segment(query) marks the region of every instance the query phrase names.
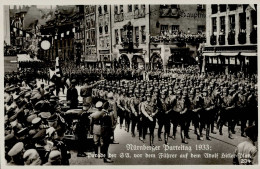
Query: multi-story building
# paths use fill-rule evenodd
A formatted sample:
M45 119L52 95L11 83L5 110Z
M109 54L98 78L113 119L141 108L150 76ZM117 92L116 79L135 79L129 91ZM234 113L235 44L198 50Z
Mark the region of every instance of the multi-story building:
M24 39L26 35L26 33L23 29L24 22L24 18L29 8L28 6L18 6L14 5L14 8L10 10L10 18L11 26L10 24L11 32L11 44L18 52L24 49Z
M203 40L205 34L206 16L206 12L205 5L185 4L181 5L173 4L163 5L150 5L150 19L149 23L150 33L150 55L149 59L150 65L152 69L160 68L170 68L174 66L183 66L187 64L191 64L195 63L195 59L197 55L197 50L200 44Z
M96 19L97 25L96 23L97 29L97 33L96 31L97 37L97 57L103 67L107 67L111 68L113 67L111 58L112 59L111 55L112 51L111 38L111 5L97 5L96 8Z
M74 6L56 6L55 12L54 13L51 18L47 21L45 25L42 25L40 29L41 35L41 40L46 39L50 41L51 45L49 49L47 50L40 49L39 56L43 59L55 61L55 58L58 56L60 59L60 61L64 61L67 63L66 61L74 61L74 35L73 31L74 25L74 17L76 9L76 7Z
M229 73L233 71L237 71L241 70L249 72L257 72L257 18L256 5L242 4L212 4L207 6L207 17L206 30L207 42L204 48L203 54L204 56L204 68L208 70L212 69L222 71Z
M76 9L74 17L73 15L74 22L75 20L74 25L73 31L74 33L74 54L76 61L77 65L81 64L79 63L84 63L85 57L85 23L84 10L85 10L83 5L76 5Z
M97 56L97 48L96 23L96 6L94 5L85 5L85 27L85 66L90 67L96 67L99 65L100 61Z
M115 67L119 66L123 68L145 68L149 63L149 41L148 43L149 35L149 4L130 4L128 5L112 5L111 8L112 40L112 52L113 50L112 60Z

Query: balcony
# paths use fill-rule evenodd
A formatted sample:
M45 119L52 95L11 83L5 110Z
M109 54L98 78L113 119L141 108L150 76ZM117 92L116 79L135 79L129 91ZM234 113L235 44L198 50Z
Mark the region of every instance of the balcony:
M123 13L119 13L121 14L115 14L114 17L114 22L120 22L124 20L124 16Z

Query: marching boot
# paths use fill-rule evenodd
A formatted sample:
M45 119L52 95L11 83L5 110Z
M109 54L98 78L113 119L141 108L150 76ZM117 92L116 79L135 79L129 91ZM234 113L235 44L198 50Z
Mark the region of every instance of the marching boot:
M165 134L165 144L168 145L168 136L169 135Z
M95 157L96 158L98 158L98 145L94 145Z
M189 143L185 140L185 136L184 131L181 131L181 135L182 143L187 144Z
M211 141L211 138L209 136L209 132L210 134L209 129L206 129L206 139L210 141Z

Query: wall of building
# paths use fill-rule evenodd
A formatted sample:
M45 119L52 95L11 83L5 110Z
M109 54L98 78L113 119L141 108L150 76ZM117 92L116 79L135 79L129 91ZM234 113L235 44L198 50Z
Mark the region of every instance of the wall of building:
M128 56L131 65L132 67L132 59L134 55L140 56L147 64L149 61L148 51L149 47L149 40L148 42L149 36L149 17L148 13L149 9L149 5L147 3L143 6L139 4L138 6L138 10L135 10L133 3L132 6L132 12L128 12L128 5L123 5L123 13L120 12L120 5L118 5L118 9L119 9L118 15L122 14L121 17L122 17L121 21L115 21L115 20L117 16L115 16L115 5L112 5L111 8L112 14L111 12L112 33L112 37L113 55L112 59L116 59L118 60L122 54L124 54ZM140 49L141 52L135 53L136 52L130 53L120 53L120 50L124 48L120 45L120 40L118 44L116 44L116 39L115 30L118 30L119 39L122 39L121 38L120 33L120 29L123 29L123 26L128 24L130 22L133 27L133 37L134 49ZM144 33L146 38L145 42L141 42L142 35L141 28L143 26L145 26ZM136 35L135 30L138 26L139 41L137 44L136 40ZM145 9L142 8L145 7Z
M190 33L193 34L197 34L198 32L198 25L206 25L206 11L204 10L198 11L197 9L197 5L195 4L193 5L179 5L179 17L160 17L160 5L150 5L150 30L151 36L155 36L159 34L160 34L161 25L168 25L169 29L173 25L179 25L179 30L182 30L183 32L187 32L189 27L190 29ZM158 28L156 24L158 21L160 24Z
M210 39L211 35L215 34L217 37L217 44L215 45L220 45L219 42L219 36L221 31L220 24L220 17L225 17L225 38L226 42L225 45L228 45L227 39L229 31L230 31L229 16L231 15L235 15L235 44L233 45L239 45L238 38L238 37L240 30L240 24L239 19L240 21L239 14L240 14L244 12L246 13L246 34L247 32L246 39L246 43L244 44L251 44L250 41L250 33L251 33L253 29L251 12L253 9L248 5L245 11L243 9L243 5L238 5L237 9L232 11L229 10L228 5L225 12L220 12L220 8L218 5L218 12L214 14L212 14L212 10L211 5L207 5L207 18L209 18L207 24L207 29L206 27L207 33L206 31L207 42L207 46L211 46L210 41ZM215 33L213 32L212 25L212 18L216 18L216 25L217 29Z
M96 18L97 26L97 57L102 63L102 67L103 67L107 66L112 67L111 60L111 47L112 49L111 40L111 23L110 14L111 8L110 10L111 5L97 5L96 8L96 12L97 20Z

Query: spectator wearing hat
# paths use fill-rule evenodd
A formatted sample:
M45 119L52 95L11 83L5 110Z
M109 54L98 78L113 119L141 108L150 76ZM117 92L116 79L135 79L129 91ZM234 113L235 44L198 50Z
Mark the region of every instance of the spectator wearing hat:
M41 165L42 163L42 162L38 153L35 149L30 149L26 150L23 156L24 161L24 165Z
M245 129L246 137L247 135L247 140L243 142L238 144L237 148L235 150L235 156L233 160L233 164L238 165L252 165L255 163L257 152L258 152L256 144L255 144L257 140L258 136L258 131L257 126L250 126Z
M75 87L76 81L74 78L71 83L71 87L67 90L67 100L70 106L70 109L77 109L78 105L78 92L76 88Z
M54 131L54 135L53 140L54 146L52 150L57 150L61 152L61 165L69 165L69 160L71 157L71 155L69 151L68 150L67 146L64 142L63 140L64 136L64 133L62 128L59 128Z
M61 152L57 150L54 150L50 152L47 163L43 164L46 166L51 165L61 165Z
M16 143L13 147L12 147L8 153L8 157L9 155L12 159L9 163L9 165L24 165L23 155L24 151L24 144L21 142Z

